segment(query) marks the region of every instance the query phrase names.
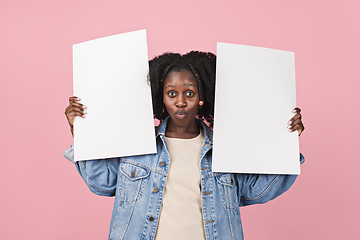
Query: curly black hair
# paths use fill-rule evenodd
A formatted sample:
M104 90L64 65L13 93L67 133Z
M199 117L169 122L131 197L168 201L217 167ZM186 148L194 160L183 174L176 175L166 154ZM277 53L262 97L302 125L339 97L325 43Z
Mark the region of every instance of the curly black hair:
M149 61L149 65L148 84L150 85L152 94L153 108L154 117L162 121L169 115L163 102L163 85L167 75L172 71L179 71L185 69L190 71L196 79L199 91L199 99L204 102L203 106L200 106L198 113L198 118L207 122L211 128L213 126L214 106L215 85L216 67L216 57L213 53L196 51L192 51L184 55L168 52L156 57Z

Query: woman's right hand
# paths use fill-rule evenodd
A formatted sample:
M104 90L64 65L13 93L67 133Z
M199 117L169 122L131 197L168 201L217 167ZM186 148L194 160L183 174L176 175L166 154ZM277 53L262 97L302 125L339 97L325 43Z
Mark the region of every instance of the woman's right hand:
M69 98L69 105L65 110L65 114L67 119L70 126L71 132L73 136L73 123L75 116L79 116L83 118L85 118L85 116L86 112L84 111L86 108L84 105L79 102L80 100L80 98L73 96Z

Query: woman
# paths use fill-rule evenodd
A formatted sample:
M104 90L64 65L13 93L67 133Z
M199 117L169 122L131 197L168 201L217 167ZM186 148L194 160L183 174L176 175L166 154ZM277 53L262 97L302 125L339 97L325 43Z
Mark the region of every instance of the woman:
M215 74L215 54L200 52L191 52L185 55L166 53L151 60L148 80L151 86L153 100L154 116L161 121L156 131L157 154L76 162L76 167L91 191L99 195L116 197L110 226L109 239L212 239L243 239L239 207L259 203L264 203L275 198L287 190L296 179L296 175L235 174L227 173L215 173L211 171L212 155L212 131L203 121L212 127L213 121ZM65 112L72 131L74 116L85 117L85 106L75 97L70 97L70 103ZM298 131L299 136L304 129L301 119L300 109L294 108L295 115L289 122L289 131ZM73 146L63 154L73 162ZM299 161L304 161L302 154Z

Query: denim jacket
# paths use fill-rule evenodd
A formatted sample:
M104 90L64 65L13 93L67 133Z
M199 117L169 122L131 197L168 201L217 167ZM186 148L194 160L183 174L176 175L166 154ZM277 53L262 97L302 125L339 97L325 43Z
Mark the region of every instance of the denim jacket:
M114 205L109 234L109 240L137 240L154 239L161 209L166 180L169 169L170 159L165 137L165 131L168 118L161 123L156 132L157 153L153 154L96 160L80 161L76 163L77 169L91 191L96 194L104 196L115 196ZM203 127L204 139L200 162L203 222L205 229L206 240L213 240L217 239L226 240L243 240L243 232L241 223L239 207L254 204L264 203L277 197L289 189L296 179L297 175L247 174L222 173L212 172L212 151L213 137L212 130L201 121L196 122ZM64 152L64 156L73 162L73 146ZM300 163L305 160L300 154Z

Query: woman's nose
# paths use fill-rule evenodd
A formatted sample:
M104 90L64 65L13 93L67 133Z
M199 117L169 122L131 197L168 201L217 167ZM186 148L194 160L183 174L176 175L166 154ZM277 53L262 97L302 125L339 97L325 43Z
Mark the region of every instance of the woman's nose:
M179 96L176 101L175 103L176 107L178 107L183 108L181 107L186 107L187 104L185 100L182 96Z

